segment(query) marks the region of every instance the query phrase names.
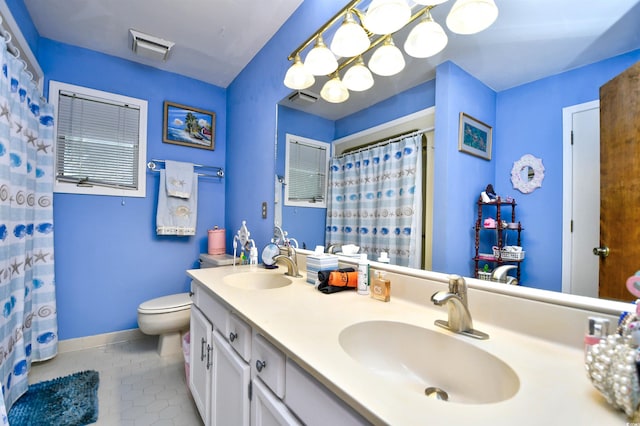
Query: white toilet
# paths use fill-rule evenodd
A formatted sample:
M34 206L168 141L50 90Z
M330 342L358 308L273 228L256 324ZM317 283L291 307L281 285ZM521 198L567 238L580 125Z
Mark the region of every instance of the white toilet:
M153 299L142 303L138 308L138 323L140 331L147 335L158 335L159 337L157 350L160 356L176 353L181 351L181 332L185 332L189 329L190 319L190 310L192 301L188 293L179 293Z

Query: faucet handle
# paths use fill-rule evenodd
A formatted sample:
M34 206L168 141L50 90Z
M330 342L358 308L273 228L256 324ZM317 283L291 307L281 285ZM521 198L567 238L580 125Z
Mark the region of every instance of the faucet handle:
M461 290L463 291L466 289L460 287L466 287L466 284L463 278L459 275L455 274L452 274L448 276L449 282L449 292L454 294L458 294L459 295Z

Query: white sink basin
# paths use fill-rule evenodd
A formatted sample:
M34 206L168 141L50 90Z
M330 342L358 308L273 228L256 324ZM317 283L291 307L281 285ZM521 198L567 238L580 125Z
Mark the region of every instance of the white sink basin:
M250 272L243 272L227 275L223 278L223 282L227 285L243 289L263 290L272 289L283 287L291 284L292 280L282 274L278 274L270 272L252 271Z
M496 403L513 397L519 389L519 379L513 370L505 363L493 355L459 339L443 333L403 323L387 321L371 321L355 324L346 328L340 333L339 340L341 346L350 356L383 380L401 385L411 392L415 392L438 399L446 399L451 403L480 404ZM443 390L447 395L433 391L433 388Z

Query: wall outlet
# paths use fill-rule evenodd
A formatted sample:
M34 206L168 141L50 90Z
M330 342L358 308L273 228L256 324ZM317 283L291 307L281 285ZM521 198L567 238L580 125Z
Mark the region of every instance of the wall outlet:
M262 214L262 218L265 219L267 218L267 202L262 202L262 206L261 208Z

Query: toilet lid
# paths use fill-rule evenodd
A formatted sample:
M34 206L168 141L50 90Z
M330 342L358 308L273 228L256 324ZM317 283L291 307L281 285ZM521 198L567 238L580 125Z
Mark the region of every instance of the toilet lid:
M181 293L177 294L174 294L157 298L144 302L138 307L138 312L145 313L163 313L184 310L190 307L192 303L189 293Z

